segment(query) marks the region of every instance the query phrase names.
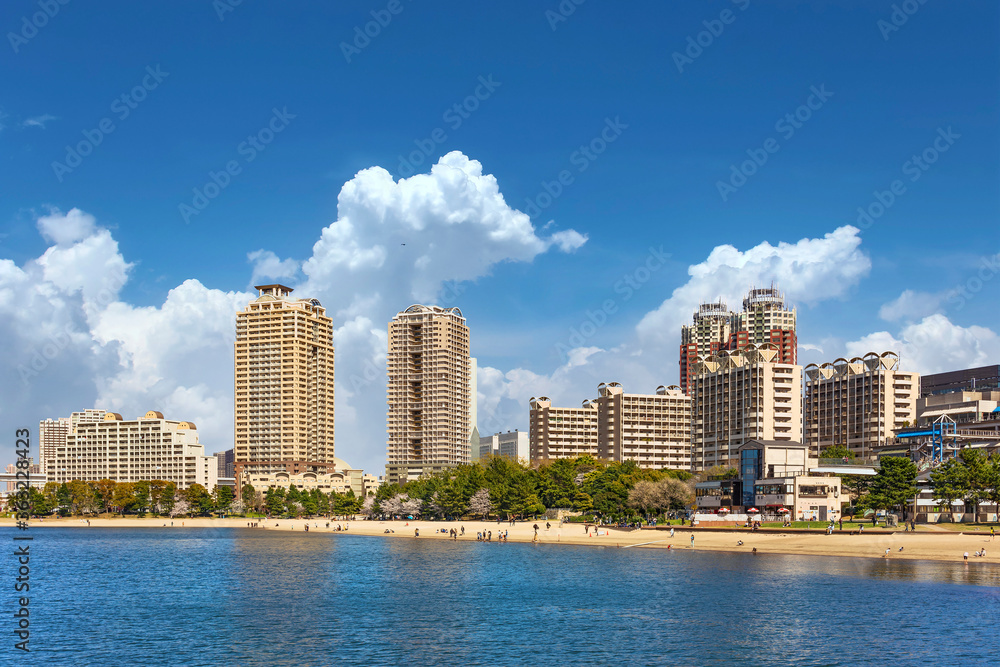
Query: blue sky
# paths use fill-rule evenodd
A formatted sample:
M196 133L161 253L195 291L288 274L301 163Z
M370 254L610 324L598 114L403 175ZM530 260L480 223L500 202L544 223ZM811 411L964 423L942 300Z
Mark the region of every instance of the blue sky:
M0 48L0 333L8 345L0 422L7 431L86 407L112 405L130 415L155 408L198 423L210 451L231 447L231 314L256 278L280 280L322 298L337 325L337 451L342 458L373 471L384 465L384 383L348 380L384 363L384 324L412 302L433 300L462 307L481 368L481 430L527 427L527 398L544 394L572 406L593 395L600 381L620 381L632 392L677 382L677 328L699 300L724 296L733 305L750 283L777 280L798 308L803 360L824 361L877 346L895 347L913 370L929 372L1000 361L996 297L999 162L997 5L985 2L906 2L905 22L890 2L583 3L556 22L557 1L441 6L415 2L267 3L250 0L220 13L221 2L117 3L96 7L71 1L42 22L39 2L9 1L0 12L5 42ZM204 209L186 217L182 210L229 162L239 169ZM668 255L629 296L615 286L645 265L651 250ZM92 140L106 118L114 127L78 165L66 171L67 149ZM891 192L894 180L899 195L870 226L858 230L858 207L878 211L877 192ZM734 166L766 153L739 187L719 195ZM582 342L572 334L610 299L614 311ZM246 148L269 125L280 128L260 150ZM449 153L438 178L399 179L423 173ZM376 17L385 22L366 43L355 38ZM466 179L459 198L447 173ZM925 153L935 160L922 169L910 160ZM373 167L385 168L392 181L371 177ZM43 370L30 366L47 343Z

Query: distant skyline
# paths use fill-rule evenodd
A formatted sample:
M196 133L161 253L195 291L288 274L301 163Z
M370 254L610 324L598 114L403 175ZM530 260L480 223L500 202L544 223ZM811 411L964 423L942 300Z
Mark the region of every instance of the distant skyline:
M253 284L280 282L321 301L334 321L336 356L336 456L378 474L386 458L385 332L393 315L418 302L462 309L478 371L480 433L528 427L528 399L545 394L556 405L575 406L612 380L634 394L677 383L680 328L703 300L738 303L749 287L776 284L798 310L799 363L894 350L903 369L929 373L999 362L1000 178L1000 7L990 3L924 3L907 15L899 2L798 2L775 6L746 0L654 5L529 3L441 8L405 0L339 4L198 2L116 5L113 12L69 2L41 21L38 1L11 0L0 13L0 151L0 339L3 343L0 425L7 432L79 410L97 406L133 418L149 410L196 423L207 452L233 447L233 347L236 314L252 297ZM13 438L0 441L0 463L14 461Z

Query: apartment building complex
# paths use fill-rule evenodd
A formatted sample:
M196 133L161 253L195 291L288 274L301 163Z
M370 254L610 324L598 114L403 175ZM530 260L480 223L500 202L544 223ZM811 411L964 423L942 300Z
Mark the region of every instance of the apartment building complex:
M899 371L899 357L891 351L880 354L870 353L850 360L842 359L820 365L811 364L805 368L805 444L809 447L811 456L818 457L822 449L836 445L845 446L858 457L868 458L873 454L872 448L885 444L895 431L916 424L916 403L921 379L917 373Z
M39 464L41 473L46 473L46 461L54 457L56 449L65 446L68 435L72 433L78 425L86 423L95 423L103 420L106 411L99 409L88 409L71 413L70 417L62 417L54 419L39 420Z
M596 402L584 401L581 408L569 408L553 407L549 398L544 396L537 398L531 398L529 402L529 455L532 462L552 459L573 458L586 455L598 457L598 412Z
M692 367L691 394L693 407L692 443L691 454L693 470L701 470L718 465L733 465L737 449L749 440L790 441L802 442L802 366L780 362L780 350L772 343L759 346L752 344L735 351L723 351L705 358L699 358Z
M400 483L471 461L472 405L475 400L470 353L469 330L460 309L435 306L414 305L395 316L388 326L387 377L387 456L386 477L388 483Z
M205 456L204 448L199 442L196 426L192 422L167 420L160 412L150 411L136 420L125 420L119 413L105 412L100 422L81 422L69 433L63 446L57 446L46 464L46 478L47 482L64 483L74 480L93 481L108 479L118 482L130 482L162 480L176 483L178 489L186 489L197 482L211 491L217 483L217 459L213 456Z
M660 469L688 469L690 465L691 399L677 387L659 387L655 394L627 394L618 382L598 385L598 398L584 402L581 408L553 408L548 398L531 399L529 449L532 461L574 457L587 454L603 459L615 461L633 460L642 467Z
M256 286L260 295L237 314L235 350L235 452L234 473L239 487L252 475L272 474L282 471L294 474L332 469L334 462L334 354L332 321L316 298L293 299L290 295L293 290L281 284Z
M768 288L751 288L742 303L743 310L737 313L730 311L722 300L716 303L701 304L698 311L694 313L692 325L682 325L679 367L681 388L690 396L692 368L699 358L705 358L725 350L735 351L750 345L759 347L771 343L778 352L776 362L797 365L797 309L787 307L782 293L773 285Z

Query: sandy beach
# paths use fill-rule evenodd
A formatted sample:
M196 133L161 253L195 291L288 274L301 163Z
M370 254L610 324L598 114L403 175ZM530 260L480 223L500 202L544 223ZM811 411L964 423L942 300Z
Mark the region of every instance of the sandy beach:
M778 533L752 533L744 528L725 531L685 527L676 529L672 539L667 530L600 528L578 524L551 523L550 529L542 519L536 542L541 545L586 545L610 548L663 548L716 551L769 553L881 558L889 548L889 559L961 561L966 551L971 562L1000 563L1000 540L992 540L988 530L950 531L921 525L914 534L901 531L890 534L865 533L860 535L836 532L831 535L790 531ZM310 536L320 537L347 535L378 536L397 539L448 540L447 530L466 528L459 541L475 541L477 532L492 532L492 540L496 542L499 531L509 532L509 542L531 542L535 539L534 522L518 522L513 527L508 522L484 521L330 521L327 529L327 519L277 519L265 520L197 518L170 519L156 518L91 518L89 527L149 528L158 527L246 527L255 520L262 530L304 532L308 523ZM34 520L29 524L32 530L54 527L88 528L88 523L77 518ZM1 519L0 526L14 526L13 519ZM988 554L982 558L972 555L983 547ZM338 525L347 531L336 531Z

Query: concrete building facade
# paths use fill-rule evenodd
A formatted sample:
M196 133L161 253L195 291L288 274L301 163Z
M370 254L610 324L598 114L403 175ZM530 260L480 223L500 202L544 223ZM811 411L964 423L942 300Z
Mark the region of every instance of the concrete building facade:
M599 454L598 445L598 411L596 403L585 400L581 408L568 408L552 407L550 398L544 397L531 398L529 402L529 455L531 462L577 457L587 455L597 458Z
M490 456L498 456L525 463L530 460L530 452L529 433L516 430L512 431L499 432L485 438L480 438L479 458L483 459Z
M729 342L734 314L721 299L716 303L701 304L693 316L692 325L682 325L680 355L680 385L685 393L690 393L690 369L699 357L706 357L725 349Z
M916 404L916 427L927 427L942 416L947 416L959 425L965 425L990 420L1000 411L1000 390L986 390L982 391L955 391L942 394L930 394L917 399Z
M106 412L101 422L81 423L69 434L65 445L57 448L45 466L47 482L64 483L74 480L93 481L108 479L118 482L129 482L162 480L176 483L178 489L185 489L198 482L210 491L215 487L218 477L217 458L205 455L204 448L199 442L196 426L192 422L167 420L160 412L150 411L136 420L124 420L120 414Z
M65 417L60 418L40 420L39 425L39 453L40 469L43 474L46 470L46 461L54 456L55 450L59 447L64 447L70 430L70 419Z
M598 398L584 402L581 408L553 408L547 397L531 400L529 444L530 461L576 457L584 454L613 461L634 460L643 468L687 470L690 466L691 399L676 386L658 388L654 394L628 394L618 382L598 385Z
M414 305L395 316L388 326L387 374L387 454L386 477L389 483L400 483L471 461L472 431L472 398L469 330L460 309L435 306Z
M235 352L235 452L234 471L238 486L252 477L284 471L293 474L331 470L334 465L334 355L332 323L318 299L291 299L291 288L276 284L257 286L258 297L237 314Z
M627 394L619 383L612 383L598 385L598 398L593 401L597 404L599 421L598 438L598 452L600 458L616 461L634 460L642 468L665 469L689 469L691 440L691 399L677 387L658 387L654 394Z
M817 457L824 448L839 445L845 446L859 458L867 459L873 455L873 448L886 444L896 431L915 424L917 395L921 379L917 373L899 371L899 357L891 351L880 354L871 353L848 360L842 358L822 365L811 364L805 368L805 444L809 446L811 455Z
M692 398L692 469L696 471L719 465L733 465L737 449L749 440L802 441L802 366L778 362L780 352L775 345L768 343L761 346L751 344L737 351L724 351L706 358L700 358L693 367Z
M926 375L921 378L920 396L943 394L957 391L975 391L1000 390L1000 365L986 366Z

